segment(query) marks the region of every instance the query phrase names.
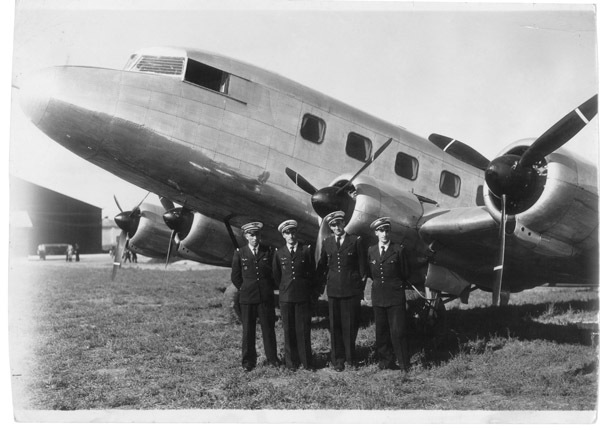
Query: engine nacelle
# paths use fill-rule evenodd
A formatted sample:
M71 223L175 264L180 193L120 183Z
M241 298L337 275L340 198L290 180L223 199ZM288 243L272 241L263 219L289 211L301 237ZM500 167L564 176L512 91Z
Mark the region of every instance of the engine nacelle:
M598 211L597 174L595 167L583 161L565 149L559 149L545 158L546 164L539 167L547 172L540 175L543 180L538 181L533 199L515 210L513 214L509 214L507 224L507 233L512 234L520 240L522 244L540 254L559 257L569 257L597 246ZM493 195L485 183L484 188L484 198L485 204L493 218L499 223L501 219L500 201ZM521 155L526 148L523 141L519 141L507 148L503 153Z
M349 219L346 228L347 232L360 235L369 243L376 243L374 232L370 228L370 224L378 218L386 216L391 218L392 228L392 240L411 249L422 248L424 244L418 235L416 227L418 222L423 213L422 205L416 196L411 192L391 186L387 183L365 175L360 175L348 189L354 201ZM342 175L331 183L335 186L343 186L349 179L351 175Z
M192 224L183 237L178 236L176 240L178 245L177 252L180 257L207 264L219 266L231 266L233 254L235 249L226 227L224 223L208 217L194 211ZM233 231L236 236L240 238L241 234L240 229L234 227Z
M150 210L144 210L142 206L138 224L134 234L129 237L128 246L131 250L142 255L153 258L166 258L168 250L171 231L165 224L162 218L162 215Z

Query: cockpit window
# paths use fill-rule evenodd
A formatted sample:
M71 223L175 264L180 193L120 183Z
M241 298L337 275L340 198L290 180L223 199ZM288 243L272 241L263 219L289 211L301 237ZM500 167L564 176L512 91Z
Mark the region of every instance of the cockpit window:
M165 56L160 56L142 55L136 62L137 56L132 56L126 66L130 70L164 75L179 76L183 75L183 69L185 61L185 58L181 57Z
M198 62L194 60L188 59L188 61L184 80L193 84L201 86L208 89L222 93L227 94L229 89L229 74L223 71L208 65Z

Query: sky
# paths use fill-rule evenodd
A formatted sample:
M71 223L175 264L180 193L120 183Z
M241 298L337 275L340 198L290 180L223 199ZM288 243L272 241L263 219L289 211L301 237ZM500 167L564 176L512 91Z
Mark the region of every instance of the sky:
M14 28L9 173L102 208L103 214L111 217L119 212L112 198L115 194L124 208L135 206L147 192L123 181L67 151L40 132L25 116L19 106L19 83L24 75L37 69L61 64L122 68L130 54L143 47L167 45L191 47L218 52L271 70L425 137L434 132L460 139L491 159L510 143L522 138L539 136L559 119L598 91L596 32L596 20L591 7L546 4L501 6L482 3L452 4L271 1L240 2L224 1L184 2L132 1L124 2L111 1L22 0L17 2ZM598 119L565 146L597 161ZM147 200L158 205L156 195Z

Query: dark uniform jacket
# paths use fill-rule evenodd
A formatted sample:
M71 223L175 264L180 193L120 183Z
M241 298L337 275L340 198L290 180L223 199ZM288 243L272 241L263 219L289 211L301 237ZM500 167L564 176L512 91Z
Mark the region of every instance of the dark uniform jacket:
M274 294L275 284L272 277L272 264L273 254L270 248L266 246L260 245L259 246L256 258L247 244L234 252L232 264L231 280L235 287L239 289L240 293L239 300L240 304L274 303Z
M396 243L390 242L385 253L380 257L380 244L369 247L368 253L370 276L373 280L371 295L372 305L384 307L401 304L405 293L403 285L410 275L410 268L404 247Z
M337 248L335 235L327 237L323 242L318 268L320 281L326 276L327 288L327 293L328 297L349 297L363 294L364 290L364 284L362 280L367 273L368 269L365 249L360 237L355 235L347 234L339 250Z
M310 301L316 294L315 271L313 254L310 247L304 244L298 243L295 248L294 257L292 258L287 244L276 251L273 261L273 277L276 283L279 287L279 298L280 302L289 302L293 303Z

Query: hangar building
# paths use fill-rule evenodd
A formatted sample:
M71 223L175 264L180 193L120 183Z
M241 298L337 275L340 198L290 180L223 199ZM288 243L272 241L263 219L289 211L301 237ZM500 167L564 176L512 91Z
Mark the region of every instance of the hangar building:
M102 253L102 217L101 208L86 203L10 175L10 200L11 204L10 233L11 251L16 253L32 255L36 254L38 244L47 243L56 243L79 244L80 253Z

